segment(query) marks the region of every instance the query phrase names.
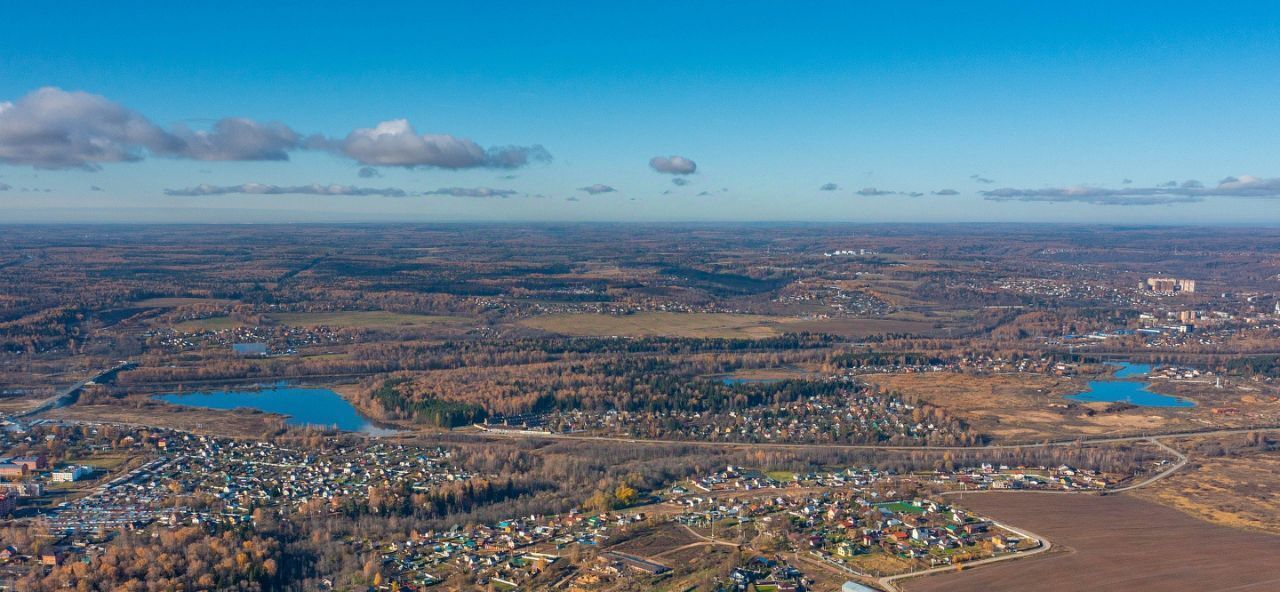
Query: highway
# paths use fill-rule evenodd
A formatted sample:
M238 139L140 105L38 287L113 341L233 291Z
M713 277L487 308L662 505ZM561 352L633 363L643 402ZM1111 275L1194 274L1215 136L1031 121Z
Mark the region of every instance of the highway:
M7 419L16 420L40 414L58 408L67 406L74 403L78 398L80 390L90 383L98 381L117 372L134 366L136 362L122 361L117 365L99 372L68 387L31 409L11 415Z

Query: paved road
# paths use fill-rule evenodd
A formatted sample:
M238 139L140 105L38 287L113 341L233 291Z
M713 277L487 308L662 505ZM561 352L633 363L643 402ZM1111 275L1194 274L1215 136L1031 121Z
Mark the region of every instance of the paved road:
M1108 490L1109 493L1118 493L1141 488L1166 477L1177 471L1186 465L1188 461L1188 456L1166 444L1158 439L1151 438L1150 441L1157 446L1174 455L1178 459L1175 463L1167 469L1141 482L1117 489Z
M1048 538L1029 532L1024 529L1016 528L1000 522L992 521L996 526L1019 535L1025 539L1037 541L1037 546L1030 550L963 563L963 568L966 569L998 562L1019 559L1046 552L1052 549L1052 543ZM940 573L957 571L958 566L948 565L925 570L883 577L877 581L878 585L889 592L901 592L901 588L896 585L897 581Z
M800 443L751 443L635 438L628 437L526 432L514 430L490 431L478 427L476 431L457 430L450 433L456 436L490 438L529 439L544 439L625 443L645 445L678 445L723 448L834 450L956 451L977 450L1000 450L1038 448L1086 444L1125 443L1151 441L1159 445L1161 440L1197 436L1213 436L1280 431L1280 426L1260 426L1245 428L1232 428L1150 434L1140 434L1056 440L1032 443L998 444L978 446L951 446Z
M88 384L99 380L116 372L133 366L134 362L124 361L108 369L100 371L91 377L78 382L68 387L54 396L46 400L35 408L12 415L8 419L19 419L36 415L57 408L63 407L72 404L77 400L80 390Z
M1033 550L966 563L964 567L969 568L991 563L1021 558L1045 552L1052 548L1052 542L1047 538L998 522L992 521L996 525L1025 537L1037 540L1040 545ZM1118 493L1133 490L1147 486L1172 474L1185 466L1188 461L1188 456L1155 438L1147 438L1151 443L1163 449L1176 457L1177 461L1165 470L1141 482L1117 489L1107 490L1107 493ZM956 566L946 566L942 567L881 578L877 583L888 592L901 592L901 588L897 587L896 582L907 579L955 570ZM1053 491L1027 490L1020 493L1046 493L1086 495L1093 492ZM944 492L942 495L967 493L963 491ZM1010 490L1006 493L1020 492L1018 490Z

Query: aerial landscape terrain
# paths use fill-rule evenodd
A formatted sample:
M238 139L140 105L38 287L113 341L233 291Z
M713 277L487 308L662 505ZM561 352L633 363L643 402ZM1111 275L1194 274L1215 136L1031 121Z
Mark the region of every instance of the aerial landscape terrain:
M1280 76L1280 2L912 2L443 2L43 0L0 7L0 592L1259 592L1280 590L1280 260Z
M0 570L18 589L57 589L72 580L106 588L131 578L194 587L545 589L834 589L849 581L890 590L985 590L1055 580L1074 590L1069 574L1089 572L1105 585L1193 591L1210 582L1275 582L1264 558L1280 548L1275 468L1280 462L1280 341L1280 232L1151 227L830 225L381 225L302 226L14 226L4 230L0 374L9 557ZM1161 557L1142 569L1126 553Z

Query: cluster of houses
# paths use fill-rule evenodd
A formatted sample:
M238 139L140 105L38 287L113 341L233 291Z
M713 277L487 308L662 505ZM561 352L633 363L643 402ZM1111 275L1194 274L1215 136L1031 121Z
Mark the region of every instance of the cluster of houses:
M39 512L52 534L64 538L68 546L85 545L120 529L140 529L156 524L172 527L194 525L215 528L253 525L255 508L289 511L311 503L328 510L337 498L366 498L373 487L389 483L402 484L414 491L424 491L441 483L468 479L473 475L450 465L448 451L379 443L330 450L323 454L261 442L243 441L169 431L152 430L122 439L131 448L146 447L159 455L137 467L93 486L86 494Z
M629 436L641 434L666 438L724 442L853 443L882 442L898 444L923 443L949 443L964 437L965 432L959 424L935 423L913 417L915 406L895 396L875 393L851 386L830 394L821 394L786 403L718 413L703 412L625 411L588 412L580 410L558 411L546 414L491 418L481 428L496 431L526 431L568 433L585 432Z
M897 491L874 487L889 476L863 470L811 475L813 482L801 487L798 481L788 487L750 471L732 468L693 480L695 489L708 490L706 494L684 496L680 503L687 508L675 520L705 529L720 521L740 525L753 522L790 542L794 549L803 549L822 560L868 574L863 558L886 554L900 559L901 572L972 560L1010 552L1038 544L997 526L990 521L933 498L905 497ZM754 495L716 496L717 492L756 491ZM813 487L820 481L826 487Z
M984 463L978 466L957 468L953 471L937 471L902 475L871 469L850 469L797 474L781 473L768 474L757 471L732 467L698 476L672 487L672 493L683 496L729 492L747 492L765 489L800 489L812 487L861 490L865 496L875 499L885 494L892 496L897 492L884 487L898 485L908 481L946 491L1006 490L1085 491L1102 491L1112 480L1101 472L1062 465L1056 467L995 465ZM696 505L701 499L689 496L683 503Z
M237 355L264 355L270 352L290 354L303 347L354 342L355 336L348 334L340 334L336 329L325 326L296 327L287 325L243 326L219 329L199 328L188 330L169 328L159 328L146 331L142 335L148 346L170 352L188 351L206 347L228 347ZM263 346L261 351L255 348L235 347L244 345Z
M41 518L57 541L49 561L88 560L119 530L198 525L209 529L252 528L263 510L278 513L338 511L337 500L369 497L374 489L391 485L403 491L425 492L476 476L454 466L451 451L374 441L343 445L334 440L323 453L266 442L228 439L166 430L117 430L76 446L134 450L148 461L121 473L100 479L82 496L42 510ZM731 520L738 525L754 522L788 540L790 546L842 566L856 565L859 557L887 553L919 566L965 560L1018 550L1019 538L984 520L938 501L911 496L902 486L905 482L932 483L945 490L1013 487L1066 489L1106 485L1099 475L1065 466L1039 470L985 465L960 471L898 475L864 468L799 474L767 473L732 467L695 477L659 494L665 509L652 519L671 518L697 528ZM447 530L411 533L406 540L351 539L361 554L376 552L389 582L405 590L423 589L462 576L503 591L547 585L542 573L568 555L576 562L584 551L592 558L591 569L568 570L582 577L607 582L626 577L662 577L670 567L650 558L633 556L609 548L617 534L648 520L658 506L595 514L572 511L564 514L519 517L488 524L456 525ZM725 583L730 589L802 590L805 582L797 571L775 560L737 566ZM9 462L48 468L42 457L14 456Z
M814 314L811 318L827 318L845 316L886 316L899 310L886 301L855 287L848 287L837 281L816 280L810 281L801 280L788 285L782 289L774 301L778 303L816 305L828 308L831 312Z
M607 543L614 531L645 520L647 516L642 512L589 514L572 511L565 514L514 518L487 525L456 526L446 531L420 533L409 540L377 544L384 565L395 570L391 579L405 589L429 586L457 574L467 574L483 582L492 582L498 589L513 589L523 586L559 559L566 549L574 546L595 549ZM628 566L655 574L660 573L666 568L655 563L624 560L622 553L606 556L624 569ZM607 571L610 567L603 563L598 567Z

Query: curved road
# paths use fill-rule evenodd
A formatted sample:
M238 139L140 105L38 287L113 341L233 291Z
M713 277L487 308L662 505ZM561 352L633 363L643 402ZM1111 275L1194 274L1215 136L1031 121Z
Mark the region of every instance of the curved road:
M878 585L889 592L901 592L901 588L896 585L897 581L940 573L953 572L960 568L965 569L998 562L1019 559L1046 552L1052 549L1052 543L1048 538L996 521L991 521L994 525L1023 537L1025 539L1034 540L1038 543L1034 549L964 563L960 566L954 565L942 566L925 570L883 577L876 581Z

